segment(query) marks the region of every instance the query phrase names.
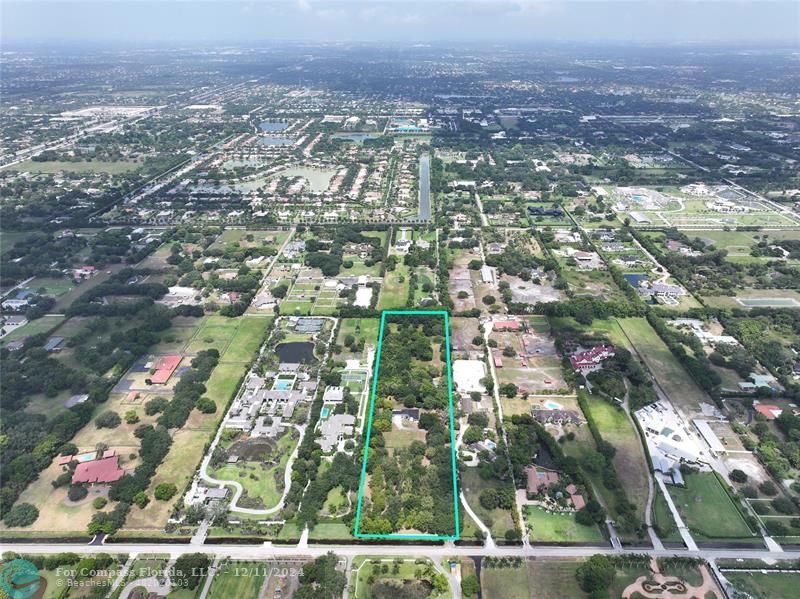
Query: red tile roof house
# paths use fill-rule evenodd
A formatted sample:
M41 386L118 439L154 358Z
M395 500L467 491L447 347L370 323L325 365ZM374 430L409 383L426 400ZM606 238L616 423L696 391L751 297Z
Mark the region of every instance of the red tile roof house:
M575 353L570 357L570 361L574 369L581 372L588 372L599 369L603 360L615 355L614 346L598 345L587 351Z
M157 371L149 378L153 384L163 384L167 382L183 358L179 355L172 355L170 356L166 356L158 361L155 367Z
M535 465L530 465L525 470L527 476L526 489L526 493L530 496L534 496L554 485L558 483L560 475L556 472L547 470L539 471Z
M115 455L101 459L77 464L71 483L75 484L80 483L101 484L114 482L120 479L124 474L124 470L119 467L118 456Z
M504 320L500 321L494 321L493 326L494 330L499 331L516 331L520 330L521 326L518 321L510 320Z
M757 404L753 406L756 411L766 417L767 420L774 420L781 415L783 410L779 407L774 405L766 404Z

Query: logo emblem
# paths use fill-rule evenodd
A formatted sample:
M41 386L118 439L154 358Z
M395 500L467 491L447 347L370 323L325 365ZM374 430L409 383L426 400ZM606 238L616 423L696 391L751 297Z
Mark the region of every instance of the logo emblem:
M0 588L12 599L26 599L36 594L41 585L41 581L38 569L34 564L27 560L21 559L15 559L0 565Z

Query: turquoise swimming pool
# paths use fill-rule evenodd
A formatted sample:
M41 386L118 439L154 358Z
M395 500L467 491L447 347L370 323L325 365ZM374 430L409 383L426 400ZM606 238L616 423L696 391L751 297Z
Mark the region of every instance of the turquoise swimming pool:
M323 407L321 411L321 418L327 418L329 411L327 407Z

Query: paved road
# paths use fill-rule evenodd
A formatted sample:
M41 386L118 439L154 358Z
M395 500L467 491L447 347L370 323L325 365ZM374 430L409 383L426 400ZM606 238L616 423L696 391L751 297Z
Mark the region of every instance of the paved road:
M750 559L797 560L800 556L800 551L788 551L774 552L763 549L724 549L720 548L691 550L679 549L667 549L659 550L642 548L616 549L609 547L499 546L492 549L472 546L426 546L397 544L387 545L360 545L312 544L300 549L295 545L276 545L268 542L261 545L224 544L203 546L202 552L211 555L241 560L259 560L295 558L300 556L314 558L332 551L341 557L370 555L393 557L405 557L423 556L439 559L450 556L537 557L587 557L597 554L615 555L644 554L654 557L679 557L712 559ZM188 544L174 544L160 543L144 544L118 543L99 546L74 543L7 543L2 545L2 551L11 550L24 554L49 554L61 552L74 552L88 555L107 552L165 554L174 559L185 554L198 552L199 547Z

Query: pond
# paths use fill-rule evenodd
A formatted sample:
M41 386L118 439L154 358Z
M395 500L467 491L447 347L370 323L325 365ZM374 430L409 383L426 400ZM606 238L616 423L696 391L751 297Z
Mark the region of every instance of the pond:
M269 132L279 132L284 130L288 128L289 124L284 122L268 121L264 121L259 124L260 131Z
M294 140L292 138L288 137L268 136L270 137L262 137L259 141L260 145L275 146L282 146L294 144Z
M275 351L282 363L303 363L305 364L314 362L314 344L309 342L290 342L277 345Z
M359 133L336 133L332 136L336 139L345 140L345 141L362 142L366 140L377 139L380 135L369 133Z
M624 279L632 286L637 289L642 281L648 281L650 277L646 274L640 273L631 273L623 275Z

